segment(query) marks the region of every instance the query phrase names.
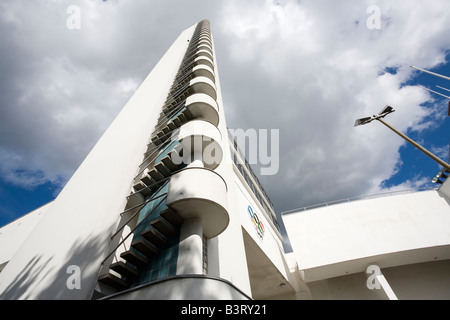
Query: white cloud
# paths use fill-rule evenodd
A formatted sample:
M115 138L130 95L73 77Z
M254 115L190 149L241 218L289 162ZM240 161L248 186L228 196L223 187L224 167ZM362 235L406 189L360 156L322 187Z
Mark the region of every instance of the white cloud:
M449 160L450 155L449 150L449 145L444 146L440 147L436 146L433 145L430 149L431 152L444 161L448 162Z
M436 110L422 105L433 100L422 88L403 85L412 76L413 70L409 68L410 64L432 67L443 61L450 40L444 34L450 30L445 21L450 15L443 2L435 2L429 7L424 1L395 3L378 0L382 15L382 30L369 30L366 25L368 2L330 1L287 1L281 6L266 0L263 5L250 2L228 1L223 16L223 31L229 38L230 66L234 62L240 65L233 70L242 80L236 79L236 86L246 87L233 93L233 88L227 88L226 94L240 96L231 98L237 109L232 111L233 121L244 127L272 127L281 129L281 170L277 177L264 177L269 194L280 200L282 209L304 205L331 199L382 190L381 183L398 171L399 149L405 142L377 122L360 128L353 128L354 119L378 113L388 103L397 110L388 120L400 130L425 130L434 124L425 120ZM397 68L396 74L383 73L387 66ZM432 20L430 29L426 28L428 20ZM289 187L280 189L280 184Z
M70 176L127 100L181 31L204 18L211 20L228 124L232 128L280 128L280 172L274 176L260 177L279 211L305 205L382 190L381 183L399 170L399 148L405 143L377 122L357 129L353 127L354 119L376 113L388 103L397 110L387 120L401 130L426 130L433 126L436 109L422 104L433 101L431 95L421 88L403 85L414 73L409 64L430 68L444 61L446 49L450 48L449 27L450 11L445 0L423 1L290 1L233 0L221 1L75 1L82 9L81 30L67 30L66 25L68 3L64 1L5 1L0 4L1 54L0 123L0 175L13 183L31 186L47 181L59 181ZM381 8L382 21L380 30L370 30L366 27L367 7L374 3ZM405 186L420 185L421 177L412 182L404 182ZM387 67L396 68L396 74L383 73Z

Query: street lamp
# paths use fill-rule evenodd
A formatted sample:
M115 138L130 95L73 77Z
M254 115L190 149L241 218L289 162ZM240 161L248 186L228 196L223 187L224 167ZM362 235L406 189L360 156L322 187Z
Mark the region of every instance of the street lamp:
M373 121L376 120L380 122L390 129L417 148L438 163L442 166L447 170L450 170L450 165L442 160L426 149L402 133L394 128L383 120L382 119L387 115L395 111L392 107L386 106L378 115L374 115L370 117L361 118L356 120L354 126L364 125Z
M448 177L448 171L447 171L444 169L443 169L432 179L432 183L443 184L443 181L440 179L444 179L444 182Z

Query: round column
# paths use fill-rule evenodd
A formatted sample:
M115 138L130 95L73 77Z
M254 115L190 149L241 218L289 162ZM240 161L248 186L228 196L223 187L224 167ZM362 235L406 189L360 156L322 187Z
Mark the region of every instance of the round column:
M188 274L203 274L203 245L202 247L203 231L202 224L200 218L191 218L184 221L181 227L177 266L177 275Z

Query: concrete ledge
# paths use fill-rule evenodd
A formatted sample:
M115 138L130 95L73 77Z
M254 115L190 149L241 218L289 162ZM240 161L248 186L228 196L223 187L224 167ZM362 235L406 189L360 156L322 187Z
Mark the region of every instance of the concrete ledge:
M203 234L209 238L215 237L224 231L227 227L229 223L229 216L227 208L227 186L225 181L217 172L204 168L191 167L180 171L172 176L170 181L166 204L178 214L184 220L191 218L200 218L203 225Z
M111 295L102 298L99 300L250 300L252 299L230 282L224 279L205 275L180 275L152 282L139 286Z
M206 94L202 93L198 93L190 96L186 99L185 105L192 115L196 120L204 120L209 122L217 127L218 123L219 123L218 106L217 102L210 96Z
M343 261L331 264L299 269L300 275L302 280L307 283L315 281L321 280L363 272L366 272L368 266L372 265L376 265L381 268L386 268L404 266L433 261L444 261L450 259L450 245L442 245L444 246L439 246L400 251L366 257L362 257L358 259Z
M302 211L282 216L303 280L307 282L320 280L364 271L370 264L376 264L382 268L414 264L430 261L450 259L450 234L447 229L450 224L450 209L448 200L441 193L433 190L383 197L333 205L309 211Z

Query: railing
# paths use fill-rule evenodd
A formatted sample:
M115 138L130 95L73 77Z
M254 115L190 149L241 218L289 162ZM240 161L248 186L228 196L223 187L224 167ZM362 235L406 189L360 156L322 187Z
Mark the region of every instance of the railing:
M386 196L392 196L402 194L406 194L416 192L424 191L437 190L437 187L428 187L426 188L417 188L405 190L394 191L370 195L358 196L340 199L321 203L295 209L287 211L281 212L281 215L284 215L302 211L306 211L320 208L328 206L337 204L357 201L359 200L374 199Z
M253 171L251 167L243 153L237 144L235 137L231 134L229 130L228 131L228 136L231 144L236 151L242 159L245 162L243 163L248 170L252 177L254 179L261 191L273 210L274 207L272 202L266 193L262 185L256 175Z
M251 168L247 160L237 145L237 143L234 138L228 130L231 152L233 161L236 167L257 199L258 201L267 213L267 216L274 225L278 231L280 231L280 227L275 214L272 201L269 198L260 182ZM241 158L238 162L238 157Z
M147 204L160 198L162 198L158 203L151 211L147 213L145 217L138 223L136 225L114 248L104 259L101 264L103 265L110 257L111 255L115 253L118 248L127 240L127 238L134 234L134 231L145 221L147 217L151 216L152 214L167 197L167 193L159 194L159 190L162 190L168 183L170 179L167 179L162 186L159 187L158 191L154 193L151 197L142 203L135 207L140 208L111 236L111 240L118 235L121 230L127 225L128 225L135 216L140 213L142 208L144 208ZM121 213L122 214L126 212L131 210L129 209Z
M165 140L161 145L153 147L153 148L148 150L147 152L151 152L143 161L140 165L140 168L137 175L135 176L133 180L139 179L140 180L142 174L149 165L155 160L154 164L158 163L156 160L160 154L167 151L171 151L173 148L169 150L168 149L172 143L173 141L169 140ZM171 136L173 132L168 132L160 137L160 139L163 138L167 138Z

